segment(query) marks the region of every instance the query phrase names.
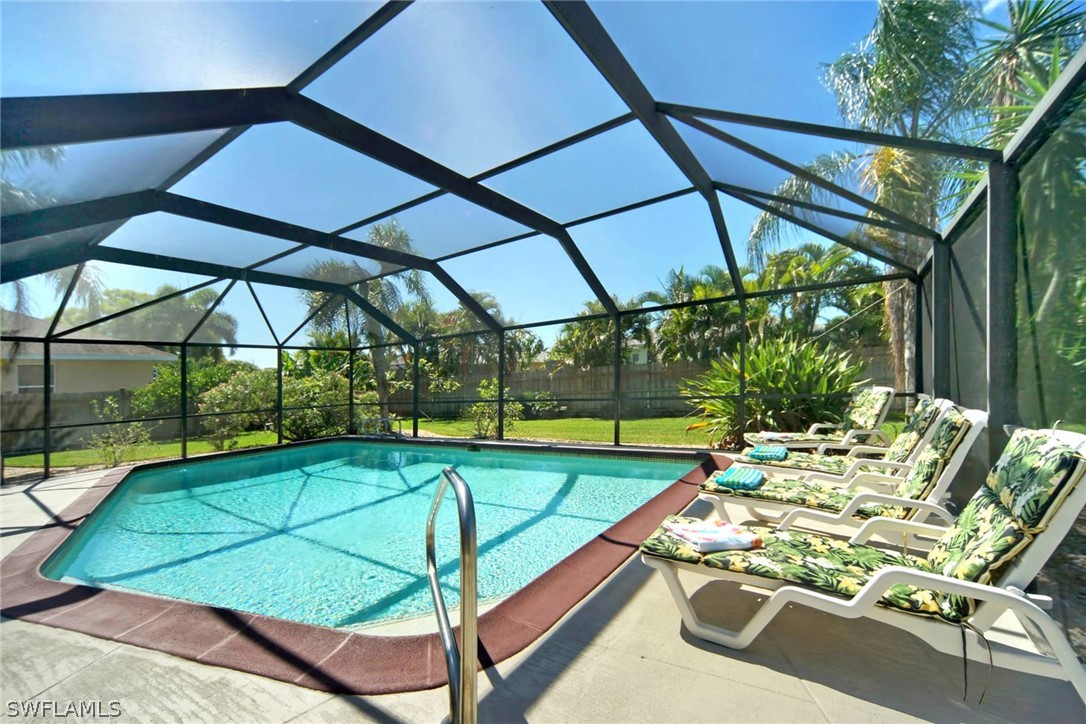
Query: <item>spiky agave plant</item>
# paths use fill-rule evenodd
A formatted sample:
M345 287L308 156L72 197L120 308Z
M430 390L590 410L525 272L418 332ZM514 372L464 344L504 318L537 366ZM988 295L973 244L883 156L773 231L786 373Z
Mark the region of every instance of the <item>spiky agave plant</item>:
M761 338L748 345L743 366L745 373L744 427L740 425L739 404L741 366L738 352L714 360L707 371L695 378L686 380L680 387L680 396L689 400L702 418L688 427L688 431L701 430L709 434L710 444L725 448L738 445L745 430L802 430L814 423L839 420L851 391L868 381L860 379L864 364L855 361L847 351L837 352L791 335Z

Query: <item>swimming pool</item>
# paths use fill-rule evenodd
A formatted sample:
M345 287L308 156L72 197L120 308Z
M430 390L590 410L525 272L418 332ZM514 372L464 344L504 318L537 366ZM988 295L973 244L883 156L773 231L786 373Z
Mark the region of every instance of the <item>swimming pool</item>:
M480 601L497 600L513 593L658 494L691 468L692 463L441 447L343 441L309 445L140 471L130 475L41 568L47 577L68 582L140 592L322 626L351 629L432 611L425 575L424 542L425 521L441 469L453 464L473 489L478 520ZM457 605L457 525L454 505L445 505L438 521L438 553L442 581L449 605Z

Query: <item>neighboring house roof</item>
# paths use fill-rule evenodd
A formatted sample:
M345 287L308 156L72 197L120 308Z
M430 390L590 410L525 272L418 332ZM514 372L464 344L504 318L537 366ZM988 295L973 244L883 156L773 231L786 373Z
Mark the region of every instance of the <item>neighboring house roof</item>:
M142 345L127 343L87 342L74 340L54 341L50 356L52 360L123 361L143 361L170 362L177 358L175 354ZM48 332L50 322L8 310L0 310L1 328L0 335L44 338ZM11 359L13 351L17 360L40 360L44 358L43 349L36 343L30 342L20 343L16 351L14 342L3 342L0 346L0 353L4 359ZM100 335L101 340L111 339Z

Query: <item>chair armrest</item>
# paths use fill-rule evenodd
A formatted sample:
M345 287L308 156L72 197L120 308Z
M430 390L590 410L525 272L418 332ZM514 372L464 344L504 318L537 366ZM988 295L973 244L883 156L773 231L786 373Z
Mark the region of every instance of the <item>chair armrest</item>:
M821 430L837 430L841 429L841 423L816 423L811 425L807 432L808 435L819 434Z
M882 473L868 472L836 475L818 471L799 476L798 479L809 482L823 482L848 488L854 487L853 481L859 479L859 484L877 484L897 485L902 481L901 477Z
M855 490L858 486L865 485L879 489L894 488L902 482L902 478L878 473L864 472L856 475L847 482L846 489Z
M919 510L939 516L948 523L953 523L956 518L943 507L931 502L878 493L861 492L854 497L842 511L841 516L856 514L862 506L874 503L897 505L914 510Z
M874 518L865 522L857 532L849 539L849 543L866 544L872 537L877 535L885 537L888 533L900 533L937 538L942 536L947 531L945 527L908 520L889 518Z
M1005 604L1009 608L1016 609L1022 605L1031 608L1044 615L1040 607L1018 588L1004 588L989 584L983 584L954 578L931 572L900 566L890 566L879 571L872 576L853 600L873 598L877 601L882 594L890 590L894 585L909 584L950 594L954 594L981 601L992 601Z
M846 471L842 477L849 479L861 474L861 467L874 467L890 471L908 472L912 469L913 465L909 463L898 462L879 459L864 459L854 461Z
M875 446L871 445L858 445L850 447L848 454L855 457L862 455L873 454L885 456L887 449L886 447Z
M881 440L883 446L889 446L889 440L886 434L881 430L870 430L854 429L847 432L841 444L852 445L864 444L871 445L872 440Z

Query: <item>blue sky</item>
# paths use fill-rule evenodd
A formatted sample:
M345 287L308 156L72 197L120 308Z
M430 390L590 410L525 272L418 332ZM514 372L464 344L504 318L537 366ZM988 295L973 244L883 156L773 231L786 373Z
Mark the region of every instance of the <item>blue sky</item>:
M628 110L540 3L416 3L306 90L307 95L470 177ZM378 3L4 3L2 9L3 96L193 89L284 84L369 15ZM838 122L834 99L821 85L822 66L863 39L875 19L872 2L600 2L592 6L656 99L831 124ZM253 128L173 188L176 192L330 232L433 189L429 185L286 123ZM689 184L636 121L538 162L485 181L486 185L560 222L683 188ZM670 268L725 264L704 200L691 195L623 216L575 227L570 232L608 290L624 298L657 286ZM492 292L507 316L521 323L572 315L592 296L555 240L536 236L512 245L448 261L444 265L467 289ZM214 137L215 133L71 146L59 171L42 164L22 172L21 181L71 202L155 185ZM107 244L231 263L254 263L291 244L156 213L127 223ZM447 195L398 216L412 237L418 254L435 257L525 232L523 226ZM705 155L703 162L717 178L769 189L785 175L680 124L680 133ZM798 163L838 146L825 140L728 128L748 140L765 143ZM178 275L108 266L108 286L151 291ZM746 258L745 238L758 210L724 199L726 222L741 264ZM243 342L268 339L254 305L232 295L221 307L239 317ZM279 325L302 314L296 293L267 291L269 311ZM455 306L451 295L431 285L439 309ZM295 274L305 265L288 259L269 269ZM238 356L271 365L273 354L243 351ZM44 314L52 296L39 286ZM366 227L348 235L364 241Z

